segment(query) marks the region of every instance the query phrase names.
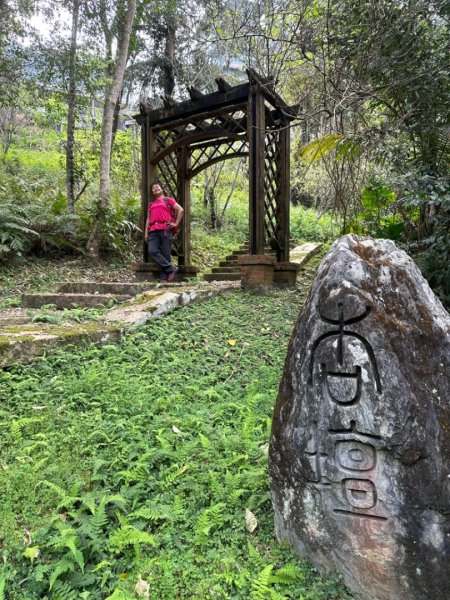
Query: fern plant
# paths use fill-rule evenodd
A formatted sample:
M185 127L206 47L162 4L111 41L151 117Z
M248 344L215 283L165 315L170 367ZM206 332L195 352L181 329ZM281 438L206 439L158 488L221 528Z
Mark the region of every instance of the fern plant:
M39 235L35 230L30 227L30 220L26 209L11 202L7 201L0 201L0 259L5 258L11 255L20 255L32 245L33 239L38 239Z

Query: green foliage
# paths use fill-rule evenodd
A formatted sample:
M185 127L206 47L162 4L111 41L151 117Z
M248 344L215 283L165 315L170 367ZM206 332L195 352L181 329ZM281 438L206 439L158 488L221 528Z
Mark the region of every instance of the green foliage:
M406 210L402 215L399 211L396 192L383 181L374 180L368 184L361 194L361 204L363 211L354 217L346 227L345 233L354 233L397 240L401 238L405 228L405 224Z
M428 176L413 178L413 186L409 185L405 197L405 204L412 206L419 214L419 219L426 212L428 217L424 220L429 224L428 236L421 240L407 244L407 249L413 256L432 287L446 306L450 308L450 184L447 179Z
M0 396L5 399L0 409L0 486L4 489L0 533L4 556L3 574L9 600L55 598L131 598L138 578L149 583L151 597L170 600L177 596L183 597L248 599L252 597L321 600L350 598L340 584L322 577L274 540L272 510L268 486L266 449L270 431L270 418L291 330L307 290L277 291L263 297L239 292L201 304L189 306L124 337L119 344L60 353L29 366L17 366L3 373L0 383ZM245 508L255 513L259 525L253 533L246 531ZM24 546L23 523L28 531Z
M340 235L340 217L334 216L330 213L326 213L321 215L313 208L308 209L301 206L297 206L290 209L291 213L290 217L291 221L290 230L291 236L295 241L299 243L303 241L321 242L331 241Z

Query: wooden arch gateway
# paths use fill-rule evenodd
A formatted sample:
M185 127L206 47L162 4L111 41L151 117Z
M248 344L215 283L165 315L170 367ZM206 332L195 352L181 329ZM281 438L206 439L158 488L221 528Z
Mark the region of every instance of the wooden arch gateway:
M178 242L178 260L181 271L187 275L196 271L190 264L190 182L201 171L220 161L245 156L249 157L249 251L251 255L263 255L267 242L277 251L277 261L289 261L289 158L290 148L289 124L296 114L273 89L273 81L262 77L252 70L247 70L248 82L234 87L222 79L217 79L218 91L205 95L192 87L188 88L190 100L177 103L166 97L164 101L165 108L151 110L141 109L141 114L135 117L142 130L142 210L144 222L151 193L150 187L153 180L158 179L163 183L167 194L174 197L185 210ZM144 248L144 263L148 262L147 249Z

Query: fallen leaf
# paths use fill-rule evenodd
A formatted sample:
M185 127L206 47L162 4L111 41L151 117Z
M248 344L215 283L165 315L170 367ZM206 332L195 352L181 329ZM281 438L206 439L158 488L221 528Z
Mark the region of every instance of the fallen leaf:
M258 525L257 519L255 515L250 510L246 508L245 513L245 522L247 530L251 533L253 533L257 527Z
M142 596L146 598L149 598L149 591L150 587L148 582L140 578L139 578L135 586L134 590L137 595Z
M233 339L229 339L228 342L229 345L234 346L236 345L237 341L238 340Z
M122 582L123 581L127 578L127 573L123 572L121 574L120 572L119 578Z

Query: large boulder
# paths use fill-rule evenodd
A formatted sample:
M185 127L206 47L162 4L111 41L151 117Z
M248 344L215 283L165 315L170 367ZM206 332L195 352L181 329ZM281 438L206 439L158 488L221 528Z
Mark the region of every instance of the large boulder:
M270 472L277 537L288 541L323 571L339 571L356 599L367 600L450 600L450 397L449 392L450 318L411 259L392 242L348 235L335 242L322 262L308 300L298 319L289 348L274 415L270 452Z

